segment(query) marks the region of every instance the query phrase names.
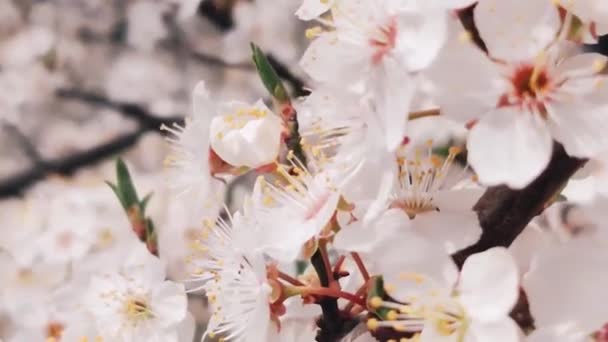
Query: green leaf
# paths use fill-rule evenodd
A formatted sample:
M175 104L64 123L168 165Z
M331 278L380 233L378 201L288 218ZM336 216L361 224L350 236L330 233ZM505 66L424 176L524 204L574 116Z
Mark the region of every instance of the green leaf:
M266 56L260 48L253 43L251 43L252 53L252 58L263 84L276 101L280 103L285 103L290 101L290 99L286 89L278 75Z
M115 194L119 200L120 203L123 208L125 207L124 201L121 193L117 186L113 183L109 181L105 181L105 182L112 190Z
M133 206L136 205L140 206L140 204L138 196L130 175L128 168L122 159L118 158L116 163L117 183L117 188L121 195L119 196L122 200L123 207L127 210Z
M146 195L140 203L140 207L141 207L142 214L144 214L148 203L151 198L152 198L153 194L154 193L150 193Z
M384 320L386 319L390 309L384 307L380 307L376 308L371 305L372 300L377 297L381 299L386 300L388 296L387 295L384 286L383 276L375 276L369 279L369 287L367 295L368 310L376 315L380 318Z

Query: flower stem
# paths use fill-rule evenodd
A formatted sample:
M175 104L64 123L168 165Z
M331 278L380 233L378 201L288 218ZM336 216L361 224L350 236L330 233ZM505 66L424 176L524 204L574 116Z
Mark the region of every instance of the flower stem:
M362 276L366 282L370 279L370 276L360 256L357 252L352 252L351 255L357 266Z
M338 260L334 266L333 271L334 274L336 274L341 271L340 270L345 260L345 256L343 255L341 255Z
M414 120L426 117L437 116L441 114L439 108L435 108L433 109L423 110L409 113L408 118L410 120Z
M278 275L279 279L283 280L292 285L297 286L304 286L304 283L303 283L297 279L292 277L284 272L278 271Z
M323 287L296 287L295 289L302 295L315 295L329 297L346 299L356 304L360 305L365 306L365 302L362 298L355 295L351 293L339 290Z
M356 297L360 297L366 293L367 289L368 282L367 282L361 286L356 292L355 295ZM352 310L356 303L351 301L344 309L344 311L349 312ZM365 308L365 305L362 306Z

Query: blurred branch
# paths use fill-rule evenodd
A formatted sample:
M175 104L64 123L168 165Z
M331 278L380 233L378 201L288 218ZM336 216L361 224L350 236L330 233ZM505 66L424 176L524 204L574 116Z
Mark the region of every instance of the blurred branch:
M208 20L221 31L228 31L234 27L234 21L232 13L232 9L238 0L202 0L198 9L198 14Z
M105 108L116 110L125 117L136 120L140 126L148 129L149 130L157 130L162 124L170 125L175 122L183 122L183 116L177 116L166 118L152 114L142 107L136 104L123 102L114 101L103 96L95 93L73 88L67 89L60 89L56 92L56 96L60 99L77 101L86 103L90 105Z
M138 131L118 137L106 143L97 146L89 150L84 151L62 158L43 161L34 165L28 169L14 176L0 180L0 198L21 195L26 189L50 175L54 174L67 176L81 168L92 165L126 149L135 144L143 132L142 129Z
M90 166L109 158L135 145L141 136L146 132L158 130L162 124L183 123L183 117L179 116L164 118L153 115L140 106L128 103L116 102L97 94L75 89L60 89L57 93L58 97L63 99L83 102L93 106L108 108L116 110L124 116L136 120L139 127L133 132L121 135L91 148L65 157L48 160L41 158L29 140L17 130L20 134L18 137L27 153L34 163L30 168L14 176L0 180L0 198L21 195L26 189L50 175L57 175L68 176L82 168Z
M21 147L28 158L37 165L42 163L43 161L39 153L35 147L29 139L17 126L12 124L7 123L3 125L5 130L6 130L15 137Z
M191 52L192 58L196 61L211 66L215 66L229 68L244 70L251 71L255 70L254 66L249 62L245 63L230 63L225 61L219 57L204 53L195 51Z
M310 92L307 88L305 83L302 78L296 75L288 66L281 62L272 55L268 53L266 56L269 62L280 78L288 84L293 91L293 95L296 97L308 96ZM254 65L248 62L246 63L229 63L217 56L212 55L196 51L194 51L190 54L195 61L212 66L216 66L254 72L256 69Z

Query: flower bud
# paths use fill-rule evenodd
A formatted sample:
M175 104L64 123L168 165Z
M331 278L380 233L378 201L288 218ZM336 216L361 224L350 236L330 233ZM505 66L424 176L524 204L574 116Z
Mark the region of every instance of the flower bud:
M224 161L234 166L245 166L251 168L257 168L271 163L276 160L279 153L283 128L282 120L268 109L261 100L253 105L249 105L241 103L230 103L219 111L224 114L213 118L210 129L211 148Z

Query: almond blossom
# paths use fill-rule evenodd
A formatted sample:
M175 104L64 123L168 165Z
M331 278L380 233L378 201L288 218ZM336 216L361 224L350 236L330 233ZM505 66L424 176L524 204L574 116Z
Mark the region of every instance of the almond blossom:
M344 1L336 4L332 9L333 22L321 21L331 29L325 32L321 27L311 29L307 32L312 37L316 36L302 58L301 65L310 76L320 82L329 83L333 79L342 81L348 88L363 84L363 88L374 94L374 102L382 116L382 126L385 130L387 148L394 151L403 137L407 117L416 82L410 73L426 67L432 60L441 46L446 29L446 21L443 12L431 13L404 10L397 1L383 1L379 3L372 1Z
M86 301L88 310L92 315L98 330L113 339L119 341L147 340L152 341L178 341L178 326L184 319L186 315L186 299L183 285L169 281L165 281L164 265L140 246L127 259L127 263L123 271L98 275L92 279Z
M367 321L368 327L373 330L382 327L391 327L396 330L411 333L422 341L483 341L500 339L500 341L520 341L520 331L515 323L508 315L517 299L518 276L516 267L512 258L504 248L495 248L471 256L465 263L459 276L449 257L427 244L423 243L416 247L416 251L408 251L413 257L410 263L394 264L395 268L391 271L385 268L385 274L392 275L387 286L390 295L400 301L384 300L378 297L370 299L372 307L389 309L387 316L388 320L380 321L373 318Z
M434 83L433 90L446 113L473 126L467 142L469 162L478 175L481 182L488 185L504 183L512 187L520 188L530 183L548 164L553 147L553 139L563 144L567 154L578 157L589 157L604 149L607 142L602 132L605 125L607 103L602 90L606 78L600 73L606 64L606 58L597 54L589 53L566 56L561 42L548 47L550 40L536 41L516 55L493 55L495 50L492 46L488 46L490 56L506 59L501 62L490 59L472 44L467 33L461 30L458 38L456 33L428 73ZM479 33L488 35L487 39L500 42L497 32L484 31L483 24ZM461 82L464 76L474 71L485 75ZM546 23L532 21L528 30L542 29ZM525 46L526 40L519 35L518 45ZM557 8L547 7L553 11L557 12ZM484 12L475 12L482 17Z

